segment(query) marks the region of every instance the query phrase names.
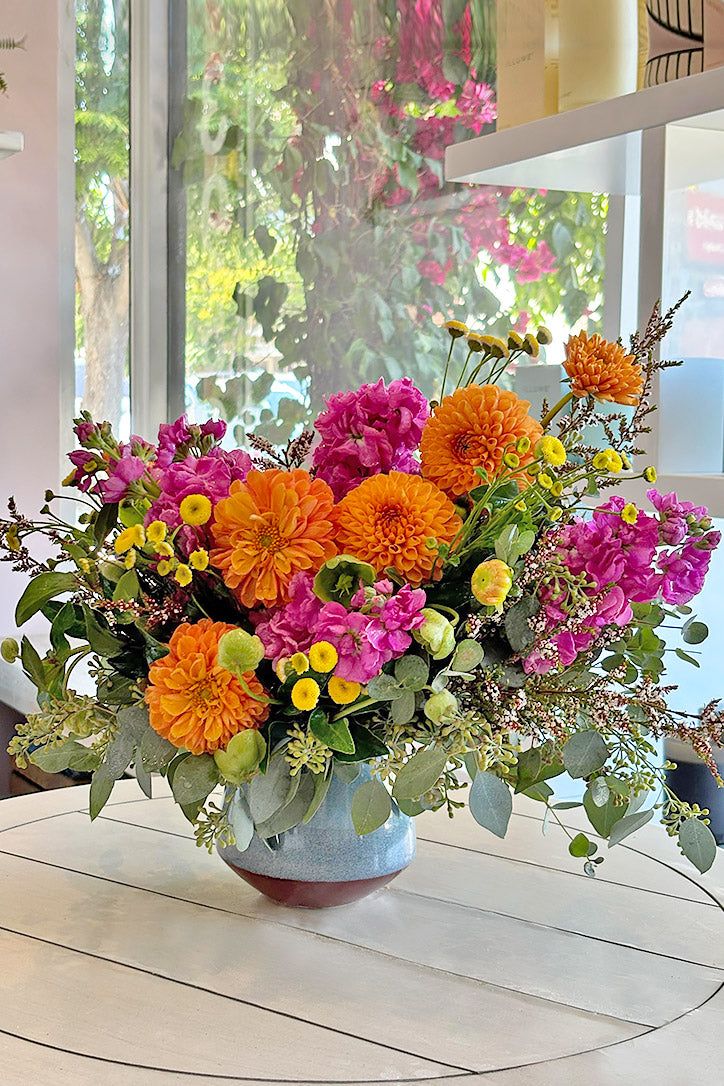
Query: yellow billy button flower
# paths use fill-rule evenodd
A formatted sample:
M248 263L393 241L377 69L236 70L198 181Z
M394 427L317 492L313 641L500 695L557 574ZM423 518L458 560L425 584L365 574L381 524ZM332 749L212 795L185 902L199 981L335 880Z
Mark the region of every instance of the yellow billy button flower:
M172 562L165 559L163 559L157 563L156 572L162 577L168 576L173 570L174 566Z
M531 444L530 439L526 434L518 439L516 446L516 452L524 456L530 450Z
M348 705L355 701L361 692L361 684L345 680L337 676L332 676L329 681L328 686L328 693L332 701L340 705Z
M149 524L146 530L146 538L149 543L155 546L161 543L166 539L167 531L167 526L163 521L155 520Z
M509 330L507 338L508 346L510 350L519 350L523 347L524 339L516 330Z
M549 515L550 520L555 522L561 519L562 515L562 509L559 507L555 507L550 510Z
M536 453L548 464L552 466L561 466L566 463L567 456L565 448L559 439L551 435L546 435L539 440L536 446Z
M616 450L610 448L602 451L595 454L593 460L593 466L595 470L608 472L614 474L620 473L624 466L622 458Z
M314 709L318 702L320 694L320 687L314 679L310 678L302 678L297 681L292 688L291 693L291 699L294 706L301 711L310 711Z
M558 480L553 483L553 485L551 488L551 495L556 498L560 497L563 493L563 484Z
M135 549L131 549L126 553L124 561L124 565L127 570L132 569L136 565L137 557L137 552Z
M195 571L203 571L207 569L209 564L209 554L205 549L201 548L190 553L189 558L189 564Z
M511 568L505 563L498 559L493 559L480 563L473 573L471 580L471 587L474 597L483 605L500 609L512 586L513 576Z
M621 519L626 523L630 525L636 524L638 517L638 510L635 504L629 503L624 506L621 512Z
M183 587L187 586L192 582L193 576L192 569L187 565L182 563L178 565L174 574L174 578L179 585Z
M474 332L467 333L466 339L468 346L471 351L476 353L481 352L486 348L486 337L480 333Z
M274 668L276 674L279 681L283 683L287 680L290 667L290 657L284 657L279 659Z
M527 507L525 500L521 499L515 503L514 507L517 511L524 512L526 511Z
M542 325L537 331L536 338L541 345L548 345L552 343L553 339L552 334L548 328Z
M143 547L146 538L144 529L142 525L138 524L127 528L120 532L114 542L114 547L115 553L119 555L124 554L133 547Z
M449 333L452 338L455 339L466 335L469 330L466 324L460 321L454 320L449 320L444 323L443 326Z
M538 476L538 482L544 489L549 490L552 488L554 481L552 477L548 474L542 471Z
M524 352L533 357L538 357L540 350L540 344L537 338L532 333L527 333L524 338L523 345Z
M657 479L657 472L654 466L647 466L643 472L643 477L646 482L652 485L656 483Z
M517 469L520 465L520 457L514 452L508 452L504 454L503 459L505 466L511 469Z
M205 495L199 494L193 494L184 498L180 504L179 510L182 521L186 524L192 526L199 526L207 523L211 517L212 513L212 505L209 499Z
M330 642L322 640L313 644L309 650L309 661L313 670L323 673L331 672L336 666L338 662L338 653L336 649Z
M493 356L500 359L507 358L509 354L509 350L507 342L500 338L495 336L488 336L486 338L489 344L489 348Z
M309 668L309 660L306 654L302 652L298 652L289 657L289 664L292 670L299 675L304 674Z
M157 554L169 558L174 556L174 548L169 542L164 541L155 545L154 549Z

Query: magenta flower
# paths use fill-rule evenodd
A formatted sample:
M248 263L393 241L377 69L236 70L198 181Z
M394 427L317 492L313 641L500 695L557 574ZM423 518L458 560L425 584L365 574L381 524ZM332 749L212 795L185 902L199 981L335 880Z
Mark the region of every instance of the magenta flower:
M108 476L106 480L99 481L98 488L103 504L110 504L119 502L126 498L133 484L139 481L146 473L148 465L142 457L133 453L131 443L121 447L121 453L120 458L107 466Z
M341 604L331 602L324 605L320 614L317 628L319 637L330 642L337 649L339 660L334 673L347 681L365 684L380 672L385 661L383 654L370 641L368 632L371 621L370 617L360 612L348 612Z
M306 652L317 637L317 627L323 604L313 593L313 577L304 571L294 575L289 584L290 600L286 605L277 608L252 613L250 617L264 646L266 655L276 666L281 659L289 657L298 652Z
M396 595L392 595L392 586L389 582L378 582L375 588L389 588L386 595L378 596L370 609L371 620L367 632L368 639L374 648L381 652L387 662L404 654L409 648L412 642L411 631L422 625L425 619L421 613L426 603L426 592L421 589L414 590L408 585L403 586Z
M232 482L245 479L251 464L250 456L240 450L227 452L216 447L202 457L187 456L184 460L171 463L156 475L161 494L152 504L145 518L146 525L154 520L161 520L173 530L181 525L180 504L185 497L195 494L202 494L208 498L214 507L222 498L228 496ZM182 549L187 551L208 543L208 532L205 526L201 528L191 528L184 526L178 536Z
M419 472L419 466L413 455L419 444L424 424L429 414L429 403L408 377L386 386L384 380L362 386L355 391L337 393L328 399L326 408L316 420L315 427L323 439L314 452L313 462L317 475L329 484L338 500L367 477L396 470L411 473Z

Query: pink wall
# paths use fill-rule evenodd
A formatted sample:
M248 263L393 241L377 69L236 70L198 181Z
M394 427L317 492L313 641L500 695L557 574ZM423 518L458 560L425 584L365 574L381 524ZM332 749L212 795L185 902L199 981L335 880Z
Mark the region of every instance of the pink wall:
M72 385L73 255L73 67L74 21L72 0L2 0L0 7L0 37L27 35L27 50L0 54L0 66L9 84L8 94L0 97L0 129L24 132L26 150L0 162L0 502L4 511L5 495L14 492L22 508L35 514L42 503L44 488L56 486L60 475L60 418L68 418L73 407L67 398ZM6 566L0 566L0 637L7 629L17 588Z

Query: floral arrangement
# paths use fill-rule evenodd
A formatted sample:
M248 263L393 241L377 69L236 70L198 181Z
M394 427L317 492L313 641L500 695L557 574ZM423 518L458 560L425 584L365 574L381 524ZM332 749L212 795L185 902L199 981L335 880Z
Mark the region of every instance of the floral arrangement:
M632 469L651 410L651 388L657 370L656 349L674 318L656 309L645 333L633 335L629 349L582 332L569 338L564 357L570 391L539 420L505 384L510 363L535 357L551 337L545 328L498 339L451 320L439 401L428 401L407 377L332 395L313 426L280 449L250 434L247 451L226 448L224 423L162 425L154 445L137 436L119 444L107 423L80 417L66 485L84 510L73 524L50 510L57 495L47 491L41 520L27 520L10 501L10 518L0 524L3 556L31 578L17 606L18 627L40 611L50 621L50 649L42 659L29 639L3 641L4 660L20 663L38 690L39 712L19 726L10 753L53 771L68 767L92 773L89 813L95 818L130 765L148 795L153 772L163 774L201 844L247 847L254 833L269 842L315 815L335 773L354 783L362 762L372 771L354 793L350 815L360 836L382 827L396 805L406 814L467 805L478 824L503 837L516 792L536 800L559 822L561 809L582 806L595 834L615 845L660 812L664 825L700 871L709 867L716 853L705 811L680 801L670 788L655 742L671 734L690 742L716 774L711 746L722 741L724 714L716 702L695 716L670 709L662 679L666 651L697 664L690 648L707 636L688 604L701 589L719 535L705 509L656 490L654 468ZM568 832L571 852L592 876L603 857L589 835ZM625 476L648 484L646 507L604 492ZM556 802L552 782L564 772L581 782L582 802ZM74 692L70 679L83 660L96 688L93 698ZM51 558L35 559L26 544L35 535L55 549Z

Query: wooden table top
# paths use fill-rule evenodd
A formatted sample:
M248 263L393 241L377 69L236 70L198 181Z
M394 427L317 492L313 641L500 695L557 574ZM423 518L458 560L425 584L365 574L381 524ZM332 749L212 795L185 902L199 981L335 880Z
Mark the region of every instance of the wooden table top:
M694 877L663 830L652 828L609 853L596 881L585 878L555 826L541 836L540 806L527 801L518 806L504 842L480 829L464 811L451 822L443 813L418 818L418 858L390 887L359 903L328 911L288 910L262 899L214 857L195 847L187 825L159 781L158 797L146 801L132 780L117 785L110 803L93 826L86 816L87 788L76 788L0 802L0 1081L3 1086L220 1086L224 1083L484 1083L493 1086L611 1085L624 1083L708 1086L722 1080L724 1060L724 893L721 858L710 877ZM641 854L641 847L656 850L655 860Z

